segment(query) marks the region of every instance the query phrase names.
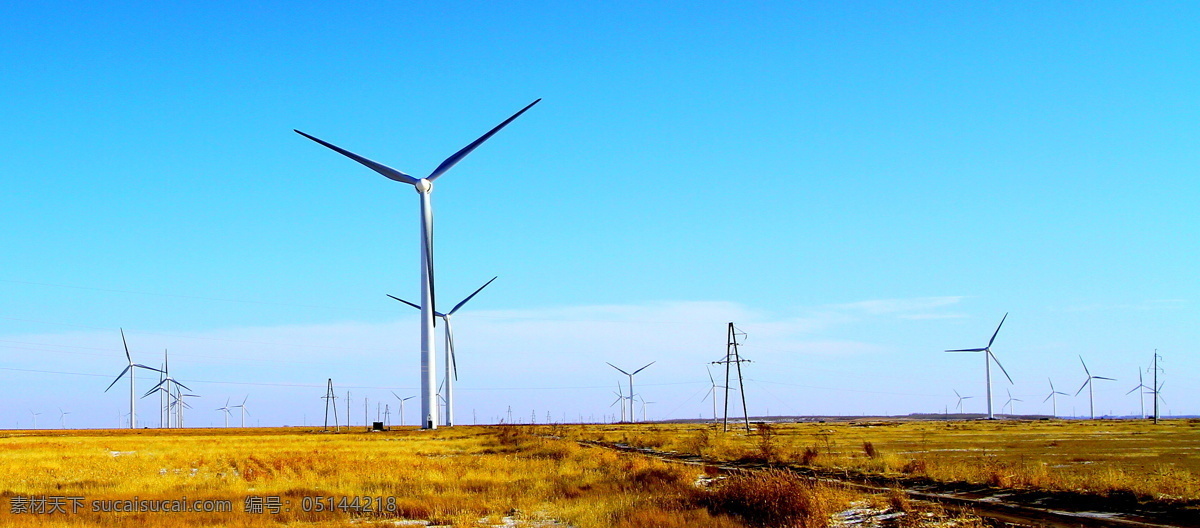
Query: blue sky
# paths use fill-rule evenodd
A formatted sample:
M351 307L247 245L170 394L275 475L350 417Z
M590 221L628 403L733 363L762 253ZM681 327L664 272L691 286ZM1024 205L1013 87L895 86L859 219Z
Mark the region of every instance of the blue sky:
M383 297L418 293L417 198L409 186L391 182L291 132L294 127L418 176L535 98L545 99L435 183L438 297L452 303L495 275L501 277L457 316L459 416L545 415L600 419L621 376L603 362L632 367L656 360L638 379L653 418L707 415L705 363L721 357L728 320L745 330L751 413L899 413L941 411L961 391L982 411L980 357L944 354L943 349L983 346L1003 314L1010 313L994 349L1014 380L1019 412L1049 412L1047 377L1072 394L1083 380L1078 354L1098 373L1120 380L1097 388L1097 412L1135 413L1137 397L1125 395L1157 347L1164 356L1164 395L1173 413L1197 413L1200 233L1198 11L1191 3L903 3L475 4L95 4L56 2L1 7L0 170L0 367L7 391L0 426L28 425L29 409L40 410L39 428L63 407L72 425L113 426L127 398L100 392L123 366L117 329L124 326L137 361L156 364L169 348L173 372L201 395L190 424L221 423L214 408L243 395L263 425L313 423L327 377L351 391L354 406L416 392L419 341L415 312ZM1060 415L1087 408L1082 397L1059 401Z

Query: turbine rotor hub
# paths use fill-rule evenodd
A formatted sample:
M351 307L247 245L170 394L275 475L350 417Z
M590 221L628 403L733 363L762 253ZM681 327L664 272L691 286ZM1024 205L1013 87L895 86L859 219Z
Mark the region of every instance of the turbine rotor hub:
M429 179L422 178L417 181L414 185L416 191L420 194L427 194L431 192L432 188L432 183Z

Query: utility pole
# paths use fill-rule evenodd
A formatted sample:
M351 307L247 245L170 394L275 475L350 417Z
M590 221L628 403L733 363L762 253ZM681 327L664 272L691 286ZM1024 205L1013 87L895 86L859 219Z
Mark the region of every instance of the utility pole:
M335 432L340 432L340 426L338 422L336 400L337 396L335 395L331 378L327 379L327 392L322 398L326 400L324 427L324 431L328 431L328 422L330 407L332 407L335 423Z
M347 391L346 401L347 409L346 413L347 415L347 423L348 431L351 425L350 423L351 419L350 418L351 392Z
M730 367L731 363L736 366L738 380L742 403L746 432L750 432L743 380L740 364L751 360L740 358L738 337L745 338L747 334L738 330L730 321L727 332L727 352L723 360L711 362L714 364L725 364L725 392L724 419L723 423L724 431L728 432L728 408L729 400L728 395L729 389Z

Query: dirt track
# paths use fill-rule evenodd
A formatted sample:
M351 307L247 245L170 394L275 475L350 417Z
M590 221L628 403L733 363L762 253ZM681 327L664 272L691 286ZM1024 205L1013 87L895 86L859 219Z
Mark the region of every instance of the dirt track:
M827 470L803 467L773 466L777 469L785 469L810 478L875 493L897 490L906 493L911 500L936 503L944 507L968 510L977 515L1006 524L1060 528L1077 527L1159 528L1171 527L1200 527L1200 510L1193 506L1138 502L1134 497L1111 496L1103 497L1079 493L1005 489L962 483L940 483L925 479L898 479L845 471ZM763 470L769 466L760 462L713 462L694 456L617 444L592 441L578 441L581 445L611 449L643 455L671 462L717 468L721 473Z

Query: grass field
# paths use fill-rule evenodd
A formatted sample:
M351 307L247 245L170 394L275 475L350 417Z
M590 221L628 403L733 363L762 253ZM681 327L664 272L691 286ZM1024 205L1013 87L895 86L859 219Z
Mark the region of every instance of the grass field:
M853 498L847 492L828 489L787 478L745 482L710 492L694 485L703 471L599 448L584 448L572 441L536 437L517 427L459 427L429 432L412 430L331 434L293 429L239 429L67 431L7 432L0 439L0 493L4 498L0 526L358 526L408 519L458 526L502 525L541 526L551 521L581 528L652 526L735 527L765 511L796 526L818 526ZM130 500L182 500L191 507L210 508L228 501L228 512L96 512ZM781 503L754 504L764 496L757 488L777 488ZM266 504L264 513L248 513L247 507ZM31 513L13 513L16 507L28 507ZM198 500L216 501L192 506Z
M878 475L924 477L943 482L981 483L999 487L1074 491L1104 495L1118 493L1133 494L1141 499L1190 503L1200 502L1200 420L1167 420L1157 426L1148 421L1120 420L1049 420L1041 421L876 421L776 424L755 428L751 434L736 428L725 434L712 426L699 424L592 426L558 427L553 433L571 438L627 443L636 446L696 454L715 461L762 460L780 464L849 469Z
M414 520L454 526L695 527L778 526L818 527L852 503L903 504L895 497L868 497L839 488L813 484L781 471L726 478L711 486L696 485L713 475L701 466L685 466L601 448L581 446L573 440L595 440L699 454L711 461L760 461L774 464L844 469L880 475L990 484L998 487L1134 494L1140 499L1200 506L1200 422L1175 420L1158 425L1128 421L947 422L883 422L778 424L722 433L710 424L566 425L443 428L436 431L347 432L335 434L300 428L244 429L25 431L0 432L0 526L396 526L395 521ZM226 511L128 512L129 501L179 500L188 507Z

